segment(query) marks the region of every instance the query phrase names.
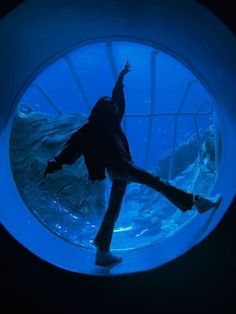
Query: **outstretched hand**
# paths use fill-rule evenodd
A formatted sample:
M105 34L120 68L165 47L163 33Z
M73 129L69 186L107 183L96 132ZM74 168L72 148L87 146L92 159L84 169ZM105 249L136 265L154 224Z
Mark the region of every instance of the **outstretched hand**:
M128 61L127 61L125 66L123 70L122 69L121 73L123 76L126 75L130 70L131 72L131 63Z

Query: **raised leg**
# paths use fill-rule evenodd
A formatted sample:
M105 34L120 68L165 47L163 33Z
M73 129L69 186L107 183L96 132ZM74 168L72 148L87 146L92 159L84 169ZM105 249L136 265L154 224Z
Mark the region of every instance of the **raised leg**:
M159 177L152 174L143 169L138 167L131 162L123 160L118 161L109 171L111 177L132 182L136 182L142 184L144 184L154 189L162 194L171 202L177 207L181 210L184 211L191 209L194 203L194 195L191 193L182 190L172 185Z

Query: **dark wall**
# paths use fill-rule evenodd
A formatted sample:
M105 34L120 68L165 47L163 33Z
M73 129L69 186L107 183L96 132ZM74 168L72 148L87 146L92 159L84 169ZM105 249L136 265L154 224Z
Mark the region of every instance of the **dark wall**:
M236 199L220 224L206 240L186 254L166 265L158 269L142 274L113 278L96 278L79 275L61 270L37 258L21 246L1 227L0 231L1 255L0 313L84 313L95 312L109 313L116 312L160 313L236 313L235 295L236 273L235 269L236 261L236 230L235 226L236 216ZM236 33L235 22L234 24L235 15L232 2L214 0L210 1L198 0L219 17L230 28L232 32ZM2 14L6 14L12 9L17 1L8 1Z
M0 18L2 18L12 11L14 9L20 4L24 1L22 0L16 0L12 1L6 0L1 0L0 5Z
M199 3L206 8L216 15L235 35L236 33L236 19L235 6L233 1L231 0L227 0L221 1L223 0L197 0L198 4Z

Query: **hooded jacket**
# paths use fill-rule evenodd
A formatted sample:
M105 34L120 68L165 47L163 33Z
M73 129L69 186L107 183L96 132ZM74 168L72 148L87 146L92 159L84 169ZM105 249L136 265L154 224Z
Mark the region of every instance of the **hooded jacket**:
M72 164L82 155L84 156L84 160L87 168L90 180L101 180L106 178L105 173L106 168L110 171L114 170L117 171L117 166L121 160L132 161L128 140L121 128L120 124L124 115L125 109L125 101L123 87L123 76L120 75L113 90L111 98L107 97L100 98L92 110L87 122L71 136L64 146L62 150L55 159L59 167L65 164Z

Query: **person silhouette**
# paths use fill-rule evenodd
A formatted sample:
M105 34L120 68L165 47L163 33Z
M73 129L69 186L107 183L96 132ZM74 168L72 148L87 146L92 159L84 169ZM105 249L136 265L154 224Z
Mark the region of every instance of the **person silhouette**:
M125 107L124 86L123 81L125 76L131 69L131 65L128 60L119 75L112 92L112 97L104 96L99 99L94 106L85 124L74 133L65 144L57 156L52 160L48 161L45 171L45 175L54 173L56 171L61 170L64 164L73 164L83 154L88 173L89 178L93 183L97 180L104 180L106 177L106 170L112 182L112 184L108 206L96 236L93 242L96 248L96 255L95 264L102 266L108 266L120 262L122 258L111 253L110 248L114 227L119 215L127 184L134 182L143 184L159 192L183 212L192 209L194 205L201 214L210 209L219 207L222 195L218 194L213 197L205 197L182 190L172 185L158 176L152 174L134 164L131 154L127 138L121 127L121 122L125 112Z

